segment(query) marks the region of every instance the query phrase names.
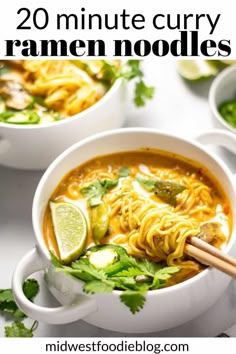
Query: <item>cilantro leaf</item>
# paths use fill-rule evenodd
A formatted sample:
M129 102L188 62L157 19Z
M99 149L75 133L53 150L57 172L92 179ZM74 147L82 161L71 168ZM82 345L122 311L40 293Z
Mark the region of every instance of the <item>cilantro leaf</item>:
M159 270L156 274L156 275L160 280L164 280L169 279L171 275L179 271L180 269L180 267L174 266L170 267L165 267Z
M11 71L10 67L9 67L5 65L0 65L0 76L7 74Z
M148 275L152 275L154 276L156 272L160 270L162 266L161 263L156 263L150 260L145 259L141 259L139 263L139 266L141 270L142 270L144 274Z
M0 310L3 312L11 314L14 317L18 319L22 319L26 316L25 315L18 307L15 302L12 291L11 289L7 289L3 290L0 290Z
M140 269L139 264L136 259L132 256L129 256L127 252L126 251L124 252L120 255L120 261L122 265L122 267L123 269L134 268Z
M139 275L143 275L146 274L139 269L135 267L131 267L127 269L125 269L115 274L114 273L114 277L130 277Z
M100 181L96 181L95 183L81 189L80 191L82 194L84 196L88 198L88 203L90 207L94 207L100 204L101 203L101 199L105 192L104 189L101 184Z
M150 289L154 290L155 289L159 289L165 286L166 284L167 283L163 280L160 280L157 274L156 273L153 279L153 281L150 287Z
M83 288L83 290L87 293L93 293L91 294L98 293L110 293L113 291L114 287L114 283L111 281L105 281L107 282L96 280L86 282Z
M26 316L25 315L20 309L19 310L14 300L10 301L11 300L7 300L5 301L1 301L0 304L0 311L5 312L3 313L8 313L14 317L14 318L18 319L22 319Z
M33 300L38 293L39 291L39 286L38 282L34 279L28 279L24 282L23 286L23 290L25 295L29 300Z
M89 186L83 188L79 191L83 194L82 195L88 198L88 204L90 208L93 208L101 204L102 198L109 190L117 186L119 181L119 178L123 177L127 177L129 175L129 171L128 167L123 167L119 170L118 174L118 178L114 180L105 179L103 180L99 180L94 183L89 185Z
M128 177L130 172L129 169L129 167L125 166L123 167L121 167L118 172L118 174L119 178L126 177Z
M144 74L141 68L141 61L139 60L128 60L126 64L123 67L120 74L120 77L122 77L129 81L135 79L137 79L135 87L134 102L138 108L145 105L147 99L152 99L154 96L155 89L152 87L146 85L143 79Z
M107 87L111 86L117 79L122 79L128 81L135 81L136 85L135 90L135 94L134 103L139 107L145 105L147 99L152 99L154 95L154 87L150 87L145 84L143 79L144 77L144 73L142 69L142 60L135 60L131 59L133 60L128 60L120 65L116 65L111 61L102 60L96 61L96 65L93 60L92 62L86 63L85 68L88 73L96 80L98 80L102 83ZM73 61L75 65L79 66L82 64L78 61Z
M145 301L145 296L141 293L137 291L127 290L128 291L124 291L120 297L122 303L129 307L130 311L134 314L141 310L143 308Z
M152 99L154 96L154 91L155 91L154 87L147 86L144 82L145 81L141 80L137 82L135 88L135 94L134 101L137 106L140 107L145 105L145 100L150 99Z
M50 251L51 261L54 266L58 268L63 268L63 266L55 255Z
M117 67L111 62L106 62L108 61L102 60L103 64L100 72L99 73L100 79L102 79L102 81L109 84L113 84L114 82L117 78L119 74Z
M137 78L142 78L144 75L143 71L141 69L141 61L139 60L128 60L126 64L127 65L124 65L121 71L121 76L129 81L134 79Z
M118 183L118 179L114 180L114 181L106 179L100 181L99 180L95 182L95 183L81 189L80 191L84 196L88 198L88 203L91 208L95 207L99 205L100 205L102 198L108 190L114 188Z
M110 278L114 281L115 285L116 290L117 289L121 289L125 290L130 289L136 289L136 281L134 277L130 276L123 276L119 277L117 276L113 276Z
M150 289L158 289L165 286L166 284L166 280L168 280L171 276L173 274L179 271L180 269L180 267L174 266L170 267L165 267L157 271L154 276L152 284L150 287Z
M10 302L14 301L14 299L13 294L11 289L4 289L0 290L0 307L2 303L6 302Z
M63 271L84 281L85 283L83 289L86 293L105 293L110 292L114 289L123 290L120 299L129 308L132 313L136 313L143 307L145 300L145 294L148 290L161 288L166 285L165 279L166 280L181 268L177 267L165 267L161 264L157 264L151 260L145 259L136 260L133 256L129 256L127 252L123 247L114 245L102 245L98 246L94 246L84 252L80 259L72 263L71 267L65 266L58 268L58 271ZM99 252L106 247L111 248L118 256L116 261L111 265L104 266L103 268L97 269L90 262L89 255L93 252Z
M79 260L72 263L72 268L75 269L81 273L76 276L80 277L81 275L82 280L89 280L87 281L93 280L97 280L106 281L107 277L107 276L104 270L100 269L96 269L89 261L87 258L80 258Z
M32 328L29 329L25 327L25 325L21 322L17 322L19 321L15 322L10 326L6 326L5 329L5 333L6 337L33 337L33 332Z
M117 186L118 182L118 179L116 179L112 181L113 180L104 179L104 180L100 182L102 187L104 188L104 194L110 189L115 188L113 187Z
M0 310L6 313L10 314L14 317L18 319L23 319L26 315L20 310L15 302L12 291L11 289L1 289L0 292ZM25 294L26 297L30 300L32 300L37 294L39 290L39 286L37 281L34 279L29 279L24 282L23 286L23 290Z
M156 180L154 179L148 178L139 174L136 174L135 179L137 181L141 184L142 187L148 191L154 191L156 183Z

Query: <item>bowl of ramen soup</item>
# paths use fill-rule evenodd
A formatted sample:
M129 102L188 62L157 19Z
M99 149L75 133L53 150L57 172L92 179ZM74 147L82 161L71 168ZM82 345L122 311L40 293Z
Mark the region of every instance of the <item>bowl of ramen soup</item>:
M8 61L1 60L0 65L0 164L12 167L26 169L44 169L64 150L76 142L92 134L106 130L118 128L124 124L124 86L122 81L109 74L111 72L119 72L121 65L121 61L112 61L90 60L86 61L74 60L24 60Z
M98 327L120 332L135 333L154 332L177 326L196 317L212 306L225 290L231 279L228 275L202 264L186 254L186 246L190 236L209 237L207 242L232 255L235 238L235 221L236 199L233 176L225 164L199 144L154 130L141 128L129 128L101 133L86 139L72 146L59 156L46 171L39 184L33 201L33 223L36 239L36 248L29 252L17 266L13 279L13 289L16 300L21 309L32 318L49 323L65 323L81 319ZM46 282L52 293L63 306L55 308L44 308L27 300L22 292L22 284L26 277L39 269L44 269Z

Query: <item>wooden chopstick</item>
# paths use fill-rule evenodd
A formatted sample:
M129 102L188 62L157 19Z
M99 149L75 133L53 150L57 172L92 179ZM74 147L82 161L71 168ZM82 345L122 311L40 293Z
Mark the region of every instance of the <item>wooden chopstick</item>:
M185 253L190 256L196 259L203 264L211 266L235 278L236 278L236 266L231 263L233 258L226 255L225 254L224 260L210 253L211 249L207 252L191 244L186 244L184 250ZM228 261L228 257L231 259L229 263ZM224 255L222 251L218 251ZM196 237L191 237L194 238L194 243ZM189 241L192 242L191 238ZM212 248L214 248L213 245Z
M223 260L235 266L236 266L236 259L218 249L210 244L204 241L197 237L190 237L189 240L190 243L194 246L217 257L218 258Z

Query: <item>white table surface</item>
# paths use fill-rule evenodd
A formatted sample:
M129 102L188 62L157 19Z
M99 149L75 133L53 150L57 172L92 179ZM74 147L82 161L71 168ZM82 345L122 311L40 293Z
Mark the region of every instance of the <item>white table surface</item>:
M207 97L211 81L188 84L179 77L176 71L176 65L175 61L153 60L146 60L144 64L147 81L156 87L155 99L148 103L147 107L140 109L135 108L131 103L127 103L127 126L142 126L155 128L191 138L202 132L212 128L213 124L209 110ZM44 171L26 171L12 169L0 166L0 288L6 288L11 286L11 279L13 271L17 263L24 254L34 246L34 238L31 221L31 208L33 196L38 182ZM196 337L215 336L236 322L236 283L232 280L227 290L215 305L197 319L176 328L157 333L144 334L146 336L179 337ZM35 333L36 337L90 337L131 336L126 334L106 331L87 324L81 320L72 324L64 325L47 325L40 323ZM236 156L221 148L212 148L228 165L232 170L236 172ZM41 291L36 302L47 305L56 303L43 284L42 275L38 273L37 277L41 280ZM4 325L10 322L8 317L0 316L0 337L4 336ZM32 320L27 320L30 325Z

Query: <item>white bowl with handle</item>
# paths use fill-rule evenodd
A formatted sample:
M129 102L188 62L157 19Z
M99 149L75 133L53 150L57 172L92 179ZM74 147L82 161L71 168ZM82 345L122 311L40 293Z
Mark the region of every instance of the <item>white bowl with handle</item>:
M146 296L146 302L142 310L134 315L130 311L125 305L120 302L120 291L114 291L109 294L103 294L87 295L83 293L82 288L83 282L63 273L56 272L51 262L49 253L44 243L42 227L45 209L52 192L65 175L74 168L97 155L138 149L142 147L148 147L171 152L192 160L198 161L215 175L220 182L228 197L233 211L233 229L231 239L225 248L225 252L232 254L236 236L236 196L234 176L223 162L212 154L201 144L151 129L139 128L130 128L106 132L90 137L72 146L63 153L52 163L43 176L36 191L33 204L33 224L37 246L32 250L19 262L13 277L13 291L17 303L24 312L29 316L40 321L57 324L71 322L80 319L99 327L119 332L138 333L154 332L177 326L195 318L211 307L223 293L232 278L215 269L209 268L190 279L172 287L149 291ZM29 301L23 294L22 285L26 278L37 270L44 270L47 284L53 294L62 305L57 308L45 308ZM214 132L201 136L202 141L211 143L214 137ZM225 136L223 132L215 132L219 140L219 133ZM235 138L232 134L228 133L235 142Z

